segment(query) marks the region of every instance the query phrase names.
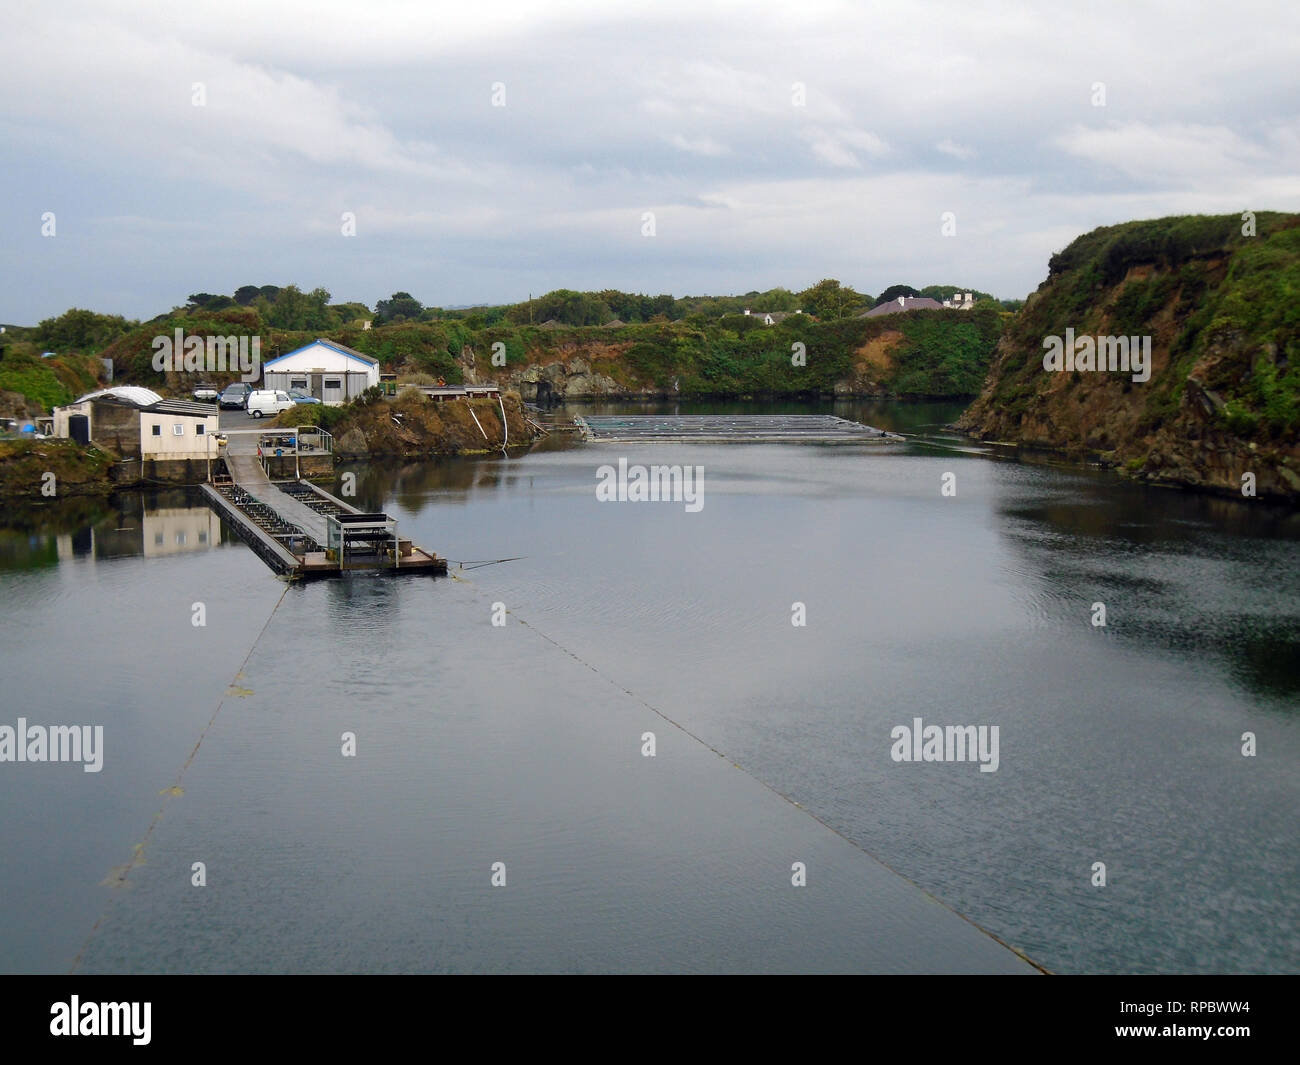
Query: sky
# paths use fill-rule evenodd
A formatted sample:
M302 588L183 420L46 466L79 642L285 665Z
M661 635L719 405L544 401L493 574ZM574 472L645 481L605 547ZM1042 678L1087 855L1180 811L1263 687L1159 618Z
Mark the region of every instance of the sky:
M515 302L559 287L693 295L804 287L830 276L872 295L893 284L955 284L1017 299L1039 286L1050 255L1095 226L1175 214L1300 209L1300 6L1293 3L780 3L642 0L447 3L55 2L11 7L0 79L0 322L29 325L74 306L148 319L200 292L232 294L241 284L324 286L336 301L374 302L402 289L431 306Z

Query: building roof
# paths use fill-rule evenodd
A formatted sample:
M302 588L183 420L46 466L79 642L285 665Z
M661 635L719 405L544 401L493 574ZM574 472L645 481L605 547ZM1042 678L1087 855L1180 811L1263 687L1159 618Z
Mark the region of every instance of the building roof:
M213 404L177 399L161 399L160 401L142 408L150 412L207 417L214 416L218 413Z
M151 406L163 401L163 397L159 394L152 390L141 386L123 385L103 389L85 394L74 402L78 404L88 401L105 398L140 407Z
M151 389L141 386L124 385L103 389L89 393L76 400L74 405L89 401L108 401L135 407L147 412L191 416L210 417L216 414L214 407L210 404L181 399L167 399Z
M869 310L858 316L868 318L906 311L933 309L943 309L942 303L928 297L905 297L901 296Z
M377 366L380 361L337 342L321 338L317 338L313 342L263 363L263 371L272 367L277 363L307 351L314 347L320 346L370 366Z
M628 324L617 318L615 318L610 321L603 324L605 328L618 328Z

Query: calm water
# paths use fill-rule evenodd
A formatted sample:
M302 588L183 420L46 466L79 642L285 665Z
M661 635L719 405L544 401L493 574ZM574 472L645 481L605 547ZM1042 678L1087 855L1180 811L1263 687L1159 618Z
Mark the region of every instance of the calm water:
M359 505L397 514L404 534L458 561L525 557L435 580L354 579L287 588L193 498L176 492L7 519L0 546L5 714L55 723L105 722L104 771L2 764L1 969L66 971L80 951L83 970L244 971L912 969L1016 970L1019 961L861 854L865 851L1046 967L1062 972L1296 971L1300 945L1300 514L1134 486L1100 473L1006 461L940 431L957 407L863 403L835 411L914 436L906 445L870 446L551 445L523 457L357 467ZM617 461L703 465L704 506L596 502L596 468ZM919 716L926 724L999 726L999 765L893 762L891 730ZM807 863L808 888L791 888L791 862ZM507 864L508 887L489 887L494 861ZM357 757L341 758L340 737L356 732ZM641 757L643 732L657 734L656 757ZM207 887L191 886L195 861L206 863ZM942 474L955 473L956 496L940 495ZM1242 733L1256 735L1257 755L1242 757ZM1093 627L1093 603L1105 603L1107 626ZM1095 862L1105 862L1107 885L1092 886Z

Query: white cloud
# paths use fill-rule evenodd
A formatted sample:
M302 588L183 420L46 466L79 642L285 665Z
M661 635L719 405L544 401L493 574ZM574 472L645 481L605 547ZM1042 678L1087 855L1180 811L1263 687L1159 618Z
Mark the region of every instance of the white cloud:
M978 154L975 149L957 144L949 138L945 138L935 146L938 151L961 160L972 159Z
M1299 210L1300 8L1241 0L1229 21L1211 4L1168 11L1106 0L1074 12L940 0L922 17L903 17L849 0L780 4L671 0L504 2L479 7L376 0L361 15L349 0L304 5L233 0L221 6L57 1L18 7L7 24L7 59L0 67L0 159L8 184L0 320L31 321L79 304L146 316L192 292L257 280L326 285L340 297L370 300L405 287L433 304L512 299L551 282L704 291L806 282L834 274L869 291L897 281L958 283L1011 296L1038 284L1051 251L1098 224L1191 211ZM42 242L30 218L59 210L59 239ZM357 240L337 236L342 210L358 214ZM659 236L640 239L640 212L656 210ZM940 214L957 212L958 237L940 237ZM509 106L491 108L489 86L505 81ZM191 82L206 83L208 107L190 106ZM1107 82L1107 107L1090 106L1092 82ZM792 83L806 86L806 106L794 106Z
M730 154L730 149L707 136L689 138L681 134L673 134L667 141L675 147L686 152L705 156L714 157Z

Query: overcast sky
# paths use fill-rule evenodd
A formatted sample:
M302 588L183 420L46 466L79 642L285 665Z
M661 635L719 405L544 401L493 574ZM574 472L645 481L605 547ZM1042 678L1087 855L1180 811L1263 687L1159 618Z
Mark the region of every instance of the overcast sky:
M375 301L403 288L431 306L517 301L558 287L724 295L780 285L797 290L830 275L874 295L892 283L953 283L1020 298L1044 279L1048 255L1093 226L1168 214L1300 209L1300 6L1293 3L947 4L632 2L456 3L94 2L11 5L0 72L3 172L0 321L26 325L74 306L147 318L182 303L190 292L232 293L239 284L324 285L337 300ZM956 235L941 235L944 211L956 214ZM56 236L41 236L43 213L54 212ZM342 235L344 211L355 214L356 236ZM643 236L645 212L654 213L654 236Z

